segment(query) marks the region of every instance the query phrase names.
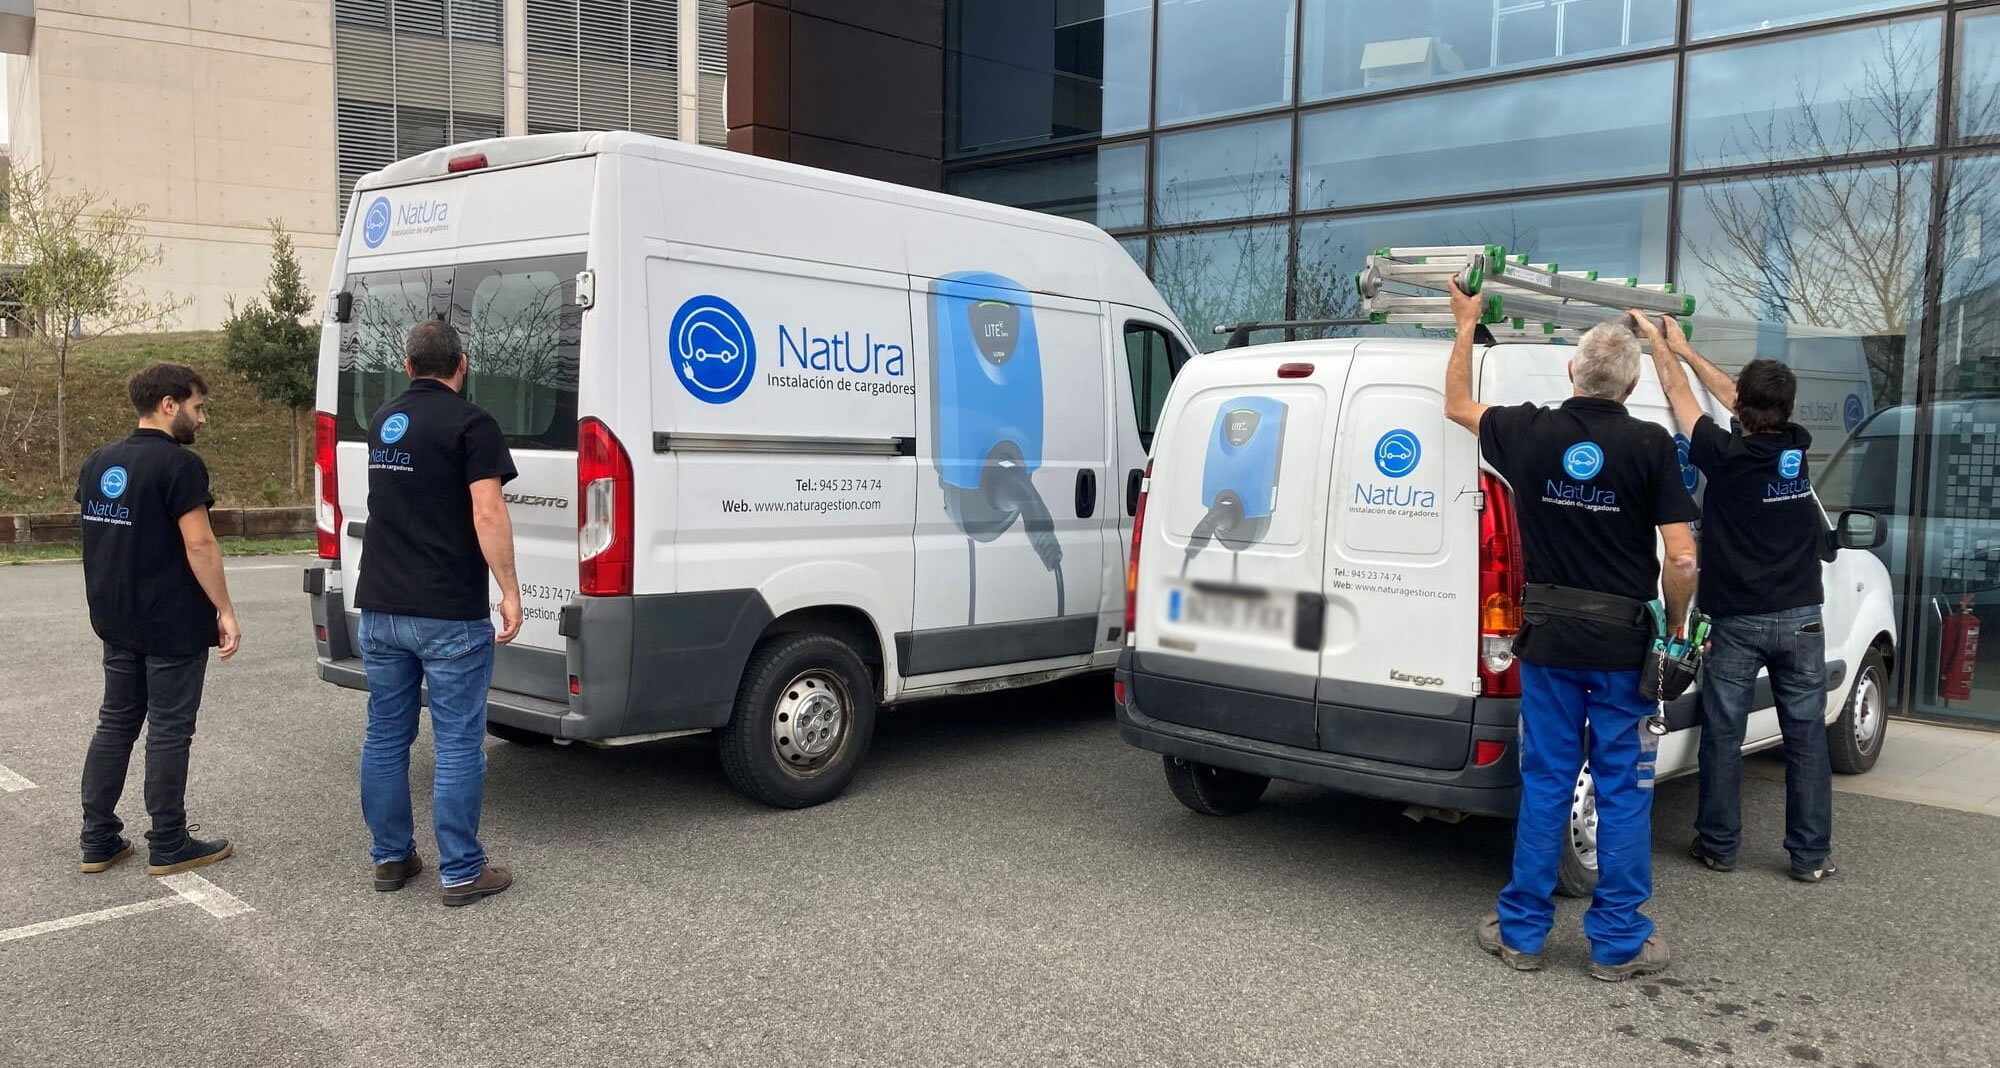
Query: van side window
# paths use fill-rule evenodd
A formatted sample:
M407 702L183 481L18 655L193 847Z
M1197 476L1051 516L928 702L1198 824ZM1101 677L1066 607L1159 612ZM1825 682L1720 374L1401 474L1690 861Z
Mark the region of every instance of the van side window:
M1128 322L1123 331L1139 438L1143 447L1150 450L1172 379L1188 359L1184 348L1163 329L1138 322Z

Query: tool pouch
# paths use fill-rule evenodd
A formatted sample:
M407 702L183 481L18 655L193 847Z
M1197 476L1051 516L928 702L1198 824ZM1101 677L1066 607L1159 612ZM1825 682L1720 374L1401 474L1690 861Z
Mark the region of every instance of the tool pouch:
M1640 693L1648 699L1661 703L1677 699L1685 693L1698 676L1702 655L1701 647L1689 647L1684 654L1678 656L1670 654L1667 641L1656 640L1641 669Z

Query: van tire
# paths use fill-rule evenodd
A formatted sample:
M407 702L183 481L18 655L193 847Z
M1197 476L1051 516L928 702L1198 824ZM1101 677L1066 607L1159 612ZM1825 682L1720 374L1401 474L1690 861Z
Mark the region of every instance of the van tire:
M547 746L555 740L552 735L503 724L495 723L489 720L486 726L486 732L491 736L513 744L528 747Z
M1596 863L1596 801L1594 783L1587 768L1581 770L1573 791L1571 813L1565 825L1565 841L1559 856L1557 894L1573 898L1588 898L1592 896L1598 881L1599 872Z
M1862 661L1841 714L1829 730L1829 751L1833 770L1843 774L1861 774L1873 768L1883 750L1887 729L1887 700L1889 677L1880 649L1871 648Z
M729 782L744 795L773 807L793 809L818 805L839 796L853 778L872 740L877 702L872 674L847 642L816 632L771 635L755 648L746 666L731 719L718 738L721 763ZM788 726L801 723L822 729L811 742L793 738Z
M1231 816L1243 814L1256 807L1269 785L1270 778L1197 763L1169 755L1163 757L1163 766L1169 786L1175 797L1189 809L1208 816Z

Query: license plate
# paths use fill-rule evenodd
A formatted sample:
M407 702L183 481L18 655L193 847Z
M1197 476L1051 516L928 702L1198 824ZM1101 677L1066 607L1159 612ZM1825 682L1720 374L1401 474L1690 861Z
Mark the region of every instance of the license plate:
M1208 629L1288 638L1292 630L1292 611L1290 603L1259 594L1233 594L1174 589L1170 591L1167 600L1167 618L1170 623Z

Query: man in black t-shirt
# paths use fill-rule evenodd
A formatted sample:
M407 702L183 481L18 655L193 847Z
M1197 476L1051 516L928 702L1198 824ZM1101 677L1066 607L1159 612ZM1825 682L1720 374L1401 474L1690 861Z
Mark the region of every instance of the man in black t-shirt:
M1652 894L1650 822L1658 738L1640 727L1659 707L1639 690L1640 666L1652 643L1649 603L1662 590L1668 619L1684 619L1695 583L1694 505L1682 485L1676 451L1665 428L1629 416L1623 403L1638 383L1640 354L1636 339L1624 325L1601 325L1582 336L1568 367L1575 394L1559 407L1491 407L1474 400L1472 356L1481 303L1454 288L1452 303L1459 330L1446 371L1446 416L1478 434L1483 458L1510 485L1525 548L1524 624L1514 644L1521 677L1520 730L1521 789L1512 878L1477 932L1481 946L1518 970L1535 970L1555 917L1554 900L1576 786L1586 755L1597 793L1599 882L1583 925L1591 943L1590 974L1610 982L1656 973L1670 965L1670 950L1640 908ZM1668 567L1662 572L1655 537L1664 541Z
M206 421L207 385L195 371L182 365L154 364L133 375L127 387L140 422L130 437L96 450L82 465L74 498L79 503L86 593L92 627L103 643L104 699L82 772L82 872L104 872L134 852L115 810L124 788L131 752L143 724L148 733L144 796L150 819L148 873L170 875L226 858L234 850L228 839L199 840L186 820L185 801L190 749L211 646L227 661L238 651L240 635L208 509L213 503L204 461L186 448Z
M1698 594L1701 609L1713 617L1712 645L1701 682L1700 800L1691 855L1714 871L1733 871L1740 842L1742 748L1758 673L1767 669L1778 712L1787 761L1787 848L1793 879L1814 884L1837 871L1829 861L1832 814L1830 758L1825 721L1825 636L1822 615L1822 565L1828 545L1825 518L1813 493L1806 455L1811 434L1791 421L1797 385L1793 371L1775 360L1757 359L1746 365L1735 382L1692 348L1677 322L1669 316L1662 327L1643 322L1661 381L1689 441L1689 459L1708 479L1702 507L1704 559ZM1693 367L1707 390L1736 416L1737 431L1725 430L1701 409L1678 361Z
M487 703L496 645L511 642L523 623L511 527L500 487L517 473L496 418L462 397L469 363L455 329L433 320L411 330L406 351L410 387L374 414L368 436L368 512L355 599L362 616L358 634L369 686L369 714L360 779L362 810L371 834L376 890L398 890L423 869L415 850L408 771L410 747L418 732L420 688L427 684L436 755L433 812L445 906L466 905L508 889L512 880L506 869L488 863L477 836L483 792ZM488 570L500 589L498 635L489 619Z

